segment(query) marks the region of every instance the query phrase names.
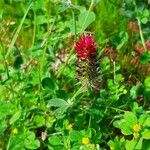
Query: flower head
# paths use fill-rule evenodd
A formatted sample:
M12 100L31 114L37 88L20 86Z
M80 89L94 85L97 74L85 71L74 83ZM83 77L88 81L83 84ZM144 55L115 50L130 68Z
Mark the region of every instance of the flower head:
M129 21L128 26L129 31L131 31L133 33L139 33L139 28L137 24L135 24L137 23L133 21Z
M87 145L91 142L90 141L88 137L83 137L82 140L82 144Z
M141 130L141 125L139 124L135 124L133 127L133 131L137 133L138 132Z
M89 34L84 34L80 37L79 42L78 40L75 44L75 48L77 55L79 59L86 59L90 58L90 56L96 52L96 46L93 36Z
M144 51L144 47L138 44L137 43L134 47L135 51L140 54L142 54Z
M96 47L96 44L92 35L88 34L83 34L75 44L75 50L77 54L78 59L77 59L76 63L77 69L77 79L82 83L88 85L86 86L91 86L94 90L95 93L98 93L100 85L99 81L98 83L99 77L99 68L98 55Z
M150 50L150 41L147 41L146 43L146 47L149 52Z
M67 125L66 129L70 131L73 129L73 123L72 125L71 123Z
M13 134L18 134L18 129L16 128L15 127L12 131Z
M123 91L123 94L127 94L128 92L125 88Z

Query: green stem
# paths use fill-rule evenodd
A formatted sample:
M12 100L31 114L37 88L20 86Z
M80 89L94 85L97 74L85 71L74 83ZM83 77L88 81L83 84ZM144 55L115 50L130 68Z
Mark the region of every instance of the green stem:
M81 30L82 28L81 32L83 32L84 26L88 17L91 10L94 4L94 0L92 0L89 8L88 11L87 15L85 17L84 24L83 22L82 27Z
M124 112L125 113L127 111L117 108L113 107L109 107L109 108L114 110L117 111Z
M76 19L75 14L73 9L72 11L73 20L74 24L75 34L75 42L77 38L77 32L76 23Z
M10 145L11 135L10 135L7 146L6 150L9 150Z
M34 16L34 26L33 31L32 42L31 51L33 49L35 41L36 29L36 14L35 10L33 10Z
M118 112L118 111L121 112L125 113L126 111L119 108L111 107L107 106L109 107L106 107L104 114L106 114L108 110L108 109L112 109Z
M18 37L19 33L20 32L26 17L32 5L32 2L31 2L26 11L17 29L17 30L14 35L11 42L7 51L6 58L8 57L16 41Z
M78 95L84 91L85 87L85 85L82 85L75 93L70 100L72 103L73 101Z
M113 67L114 79L114 83L116 83L116 65L114 60L113 63Z
M39 81L38 94L40 92L41 88L41 79L43 72L43 68L45 60L47 45L48 47L48 39L51 32L54 26L56 20L57 14L52 24L45 37L43 40L42 44L41 45L42 49L43 47L43 52L41 60L39 66Z
M138 24L140 32L140 36L142 43L143 46L145 51L147 51L147 50L144 38L141 26L141 22L139 17L137 17Z
M62 69L58 71L57 76L59 78L61 74L67 65L69 60L71 57L74 51L74 44L71 50L67 59L63 65ZM74 38L76 42L77 36L76 24L76 20L74 11L72 9L72 14L74 23L75 33L75 38Z
M8 80L10 78L8 66L6 59L4 58L5 70L6 70L7 78Z
M2 56L4 61L4 67L6 71L7 76L8 80L10 78L8 66L7 61L5 57L5 53L6 53L1 41L0 40L1 44L1 47L0 48L2 52L1 53Z
M71 50L67 59L60 70L59 70L57 74L57 78L59 78L62 72L63 72L69 61L69 60L71 57L74 51L74 45Z
M88 126L89 129L91 126L91 114L90 116Z

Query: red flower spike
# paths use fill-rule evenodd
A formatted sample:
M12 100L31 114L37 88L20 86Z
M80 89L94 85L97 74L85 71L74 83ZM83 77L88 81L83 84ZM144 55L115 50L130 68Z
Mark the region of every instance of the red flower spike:
M137 43L134 47L135 51L139 53L140 54L142 54L144 51L144 47L138 44ZM145 43L147 51L150 51L150 41L148 41Z
M93 88L96 95L99 91L100 86L99 77L99 68L98 55L96 47L96 44L92 35L88 34L82 34L80 38L75 44L75 50L77 54L78 59L77 59L76 63L77 69L77 77L78 81L82 81L80 82L88 85L86 86L91 86Z
M146 43L146 47L149 52L150 50L150 41L147 41Z
M79 42L78 40L75 44L75 48L77 55L79 59L89 59L91 55L95 53L96 51L96 45L93 37L91 36L93 35L88 34L86 35L84 34L80 37Z
M128 30L132 33L139 33L139 28L137 24L135 24L137 23L133 21L129 21L128 24Z
M140 54L141 54L145 51L144 50L143 46L141 46L138 44L137 43L134 47L135 51Z

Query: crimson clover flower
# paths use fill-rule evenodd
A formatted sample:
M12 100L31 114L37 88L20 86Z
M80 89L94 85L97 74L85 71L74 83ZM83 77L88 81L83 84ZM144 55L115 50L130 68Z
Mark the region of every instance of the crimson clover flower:
M92 35L90 34L83 34L75 44L75 49L77 56L77 63L76 61L78 76L78 80L83 81L83 82L88 81L92 87L97 88L98 86L99 88L98 83L99 65L97 57L98 55L97 51L96 44Z
M90 58L91 55L96 52L96 45L93 37L89 34L86 35L84 34L80 37L79 42L78 40L75 44L75 49L79 60L80 59L86 59Z

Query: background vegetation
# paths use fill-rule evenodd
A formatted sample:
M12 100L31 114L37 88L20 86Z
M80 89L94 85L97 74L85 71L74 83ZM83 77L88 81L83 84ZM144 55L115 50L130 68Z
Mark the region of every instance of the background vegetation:
M23 150L28 149L51 150L119 150L150 150L150 75L150 8L149 1L145 0L74 0L70 1L64 0L0 0L0 150ZM74 43L82 34L87 32L92 34L95 38L98 53L100 73L99 81L101 85L96 96L92 88L81 83L76 78L76 62L77 58L74 49Z

